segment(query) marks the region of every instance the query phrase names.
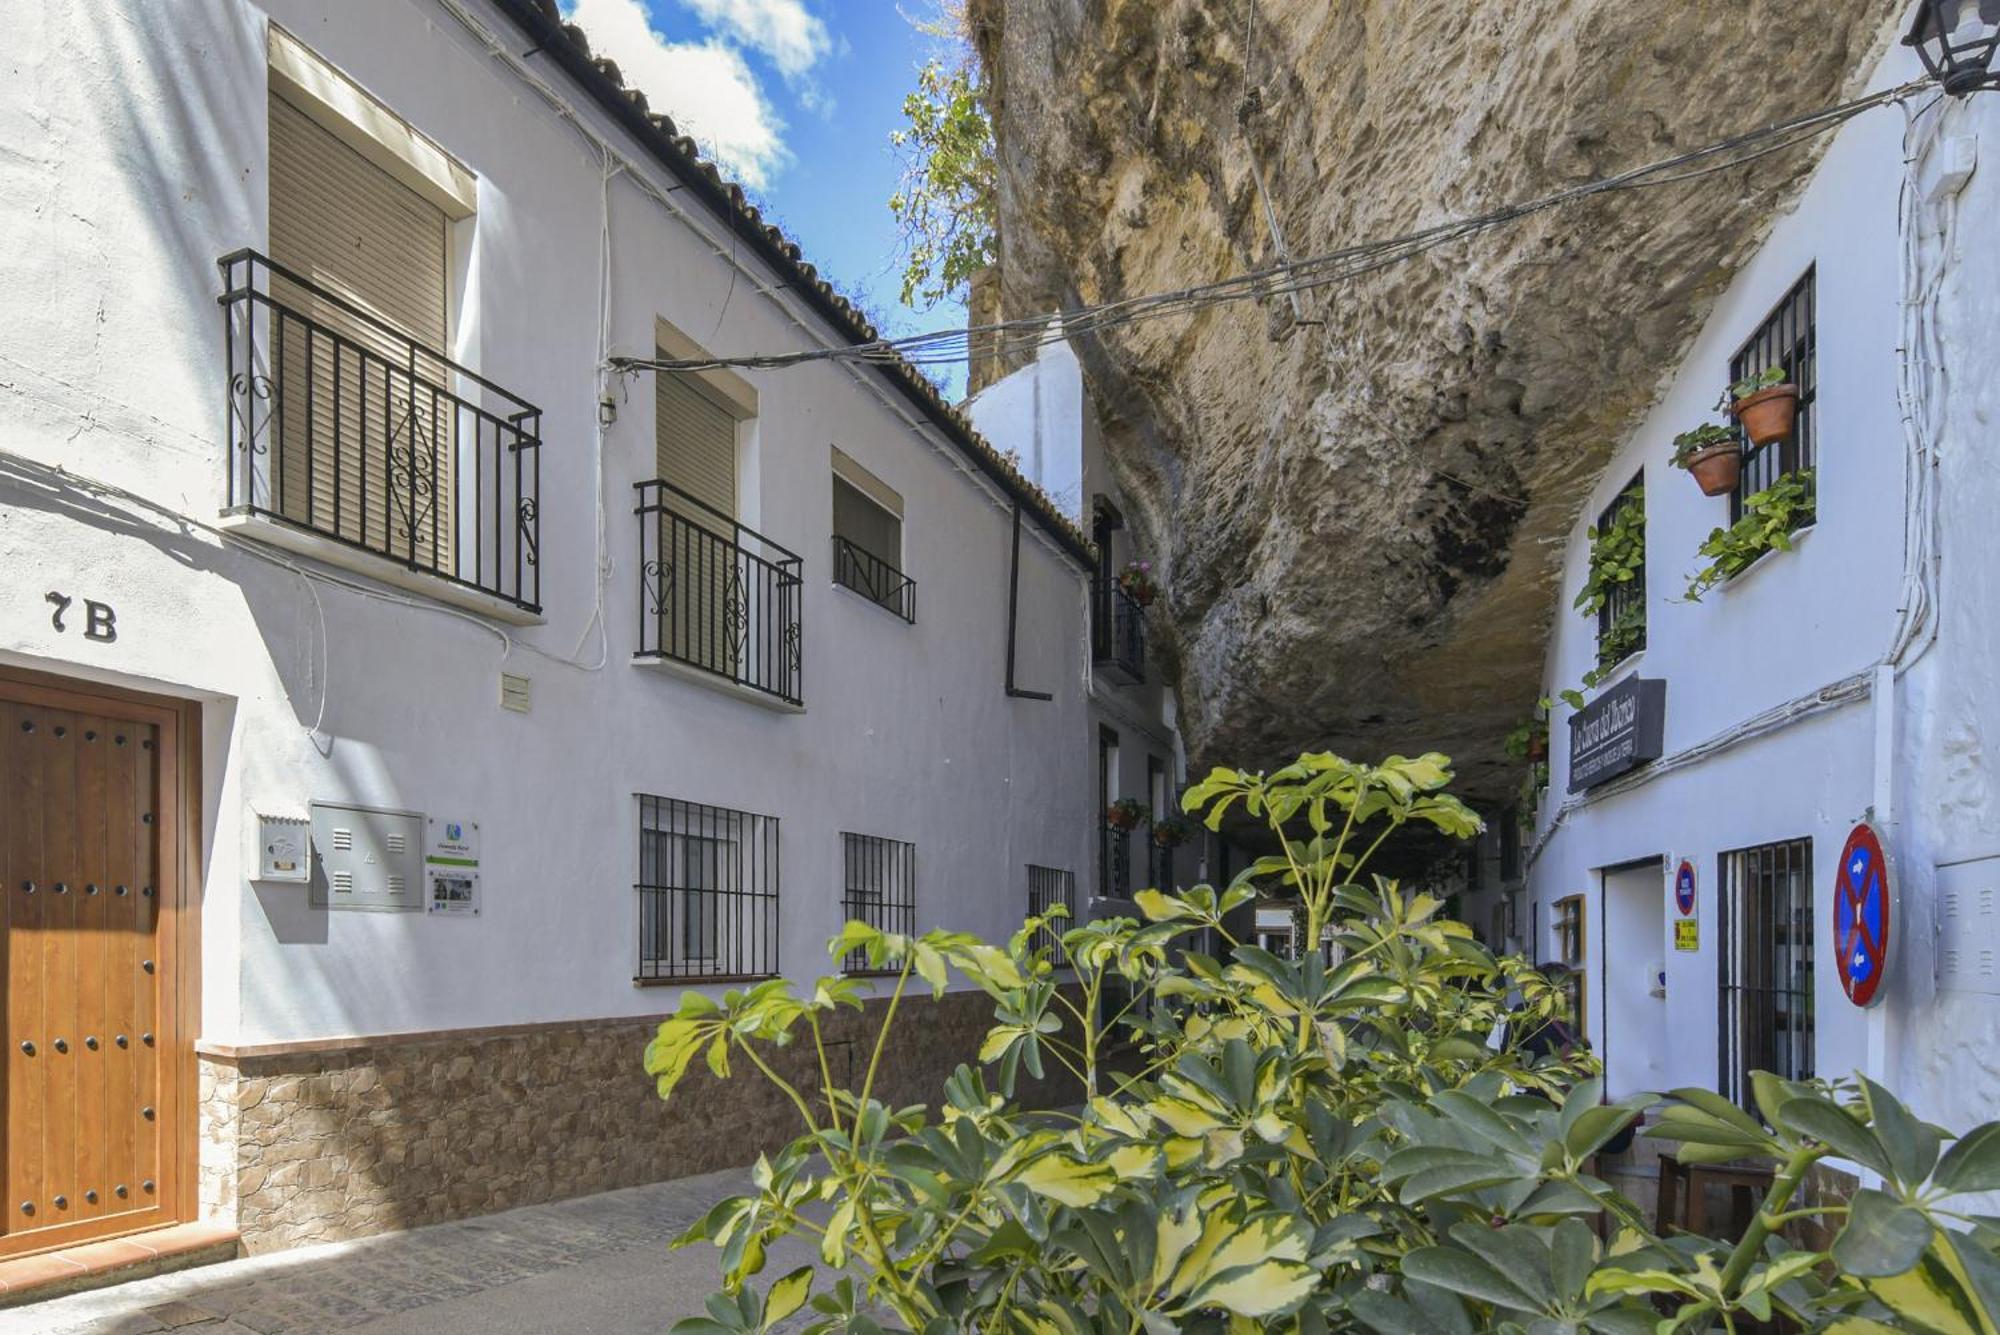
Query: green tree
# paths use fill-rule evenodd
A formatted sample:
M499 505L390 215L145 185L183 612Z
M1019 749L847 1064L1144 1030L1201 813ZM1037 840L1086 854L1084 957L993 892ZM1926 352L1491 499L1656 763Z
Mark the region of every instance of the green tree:
M970 279L996 257L996 200L993 134L982 81L966 30L963 8L948 4L918 28L944 41L947 51L928 60L918 72L918 87L904 98L905 125L890 137L903 162L903 180L888 204L900 227L904 265L901 298L906 305L927 308L961 292Z

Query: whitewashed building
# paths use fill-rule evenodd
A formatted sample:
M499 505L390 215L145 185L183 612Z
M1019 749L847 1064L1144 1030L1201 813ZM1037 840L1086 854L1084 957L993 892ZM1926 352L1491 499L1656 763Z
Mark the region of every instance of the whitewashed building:
M198 1224L257 1249L334 1238L746 1161L788 1123L745 1079L659 1104L640 1070L641 1045L678 988L828 971L824 943L846 916L1005 936L1037 896L1078 900L1099 859L1089 533L985 443L910 370L820 364L764 374L613 372L610 359L801 350L867 340L866 324L544 0L284 0L122 6L59 0L12 14L0 104L0 794L0 929L8 992L0 1259L143 1229ZM892 1097L929 1098L988 1016L964 993L905 1024ZM1171 745L1134 729L1132 764Z
M1035 359L979 390L967 404L967 413L987 438L1016 457L1023 471L1080 524L1088 523L1097 554L1090 596L1091 671L1087 728L1095 753L1096 804L1103 817L1088 895L1091 916L1138 916L1130 897L1138 889L1225 882L1246 861L1227 842L1214 837L1181 811L1180 795L1187 785L1187 760L1176 725L1177 701L1151 637L1147 600L1121 585L1120 576L1137 564L1152 565L1127 518L1128 504L1105 455L1100 424L1075 353L1066 339L1051 339L1038 348ZM1111 814L1119 802L1137 803L1145 813L1129 828ZM1162 581L1148 569L1144 576L1158 588Z
M1508 847L1466 906L1474 923L1569 976L1590 1041L1606 1062L1611 1094L1698 1084L1745 1099L1748 1070L1839 1078L1860 1070L1898 1090L1924 1116L1959 1127L1987 1118L2000 1091L2000 843L1992 746L2000 731L2000 544L1991 540L2000 484L1991 456L2000 358L2000 257L1979 239L2000 195L2000 98L1945 98L1935 87L1842 125L1797 197L1776 201L1768 238L1732 279L1678 365L1578 510L1544 682L1550 694L1580 687L1626 603L1639 609L1639 643L1576 708L1554 707L1549 780L1518 847ZM1775 364L1802 390L1791 439L1748 455L1735 493L1709 498L1669 459L1672 438L1707 419L1724 385ZM1697 549L1762 487L1809 471L1813 507L1789 542L1690 602L1686 586L1707 562ZM1569 610L1590 569L1589 530L1624 504L1643 505L1644 582L1594 619ZM1852 831L1867 822L1887 859L1886 916L1866 881L1883 868L1843 857ZM1898 34L1865 82L1894 88L1925 73ZM1842 964L1859 984L1868 1007L1851 1002Z

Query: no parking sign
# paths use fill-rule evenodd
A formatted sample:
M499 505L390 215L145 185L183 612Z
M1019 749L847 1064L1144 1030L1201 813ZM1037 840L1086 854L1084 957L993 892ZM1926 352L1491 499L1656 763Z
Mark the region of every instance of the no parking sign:
M1878 834L1865 822L1854 827L1842 852L1833 893L1833 920L1836 968L1845 993L1855 1005L1865 1007L1874 1002L1887 964L1892 916L1890 871Z
M1680 917L1674 923L1674 942L1676 951L1693 952L1699 950L1698 921L1694 916L1697 905L1696 880L1695 870L1690 860L1682 859L1679 864L1674 877L1674 903Z

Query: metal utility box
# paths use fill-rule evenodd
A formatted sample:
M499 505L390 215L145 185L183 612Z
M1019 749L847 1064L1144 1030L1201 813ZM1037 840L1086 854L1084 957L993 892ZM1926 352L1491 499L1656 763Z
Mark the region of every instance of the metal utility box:
M1937 985L1940 989L1993 995L2000 994L2000 857L1975 860L1936 866Z
M311 871L310 822L304 818L257 814L257 881L308 884Z
M423 907L424 882L423 867L424 816L420 813L315 802L310 808L313 854L312 903L333 910L420 911Z

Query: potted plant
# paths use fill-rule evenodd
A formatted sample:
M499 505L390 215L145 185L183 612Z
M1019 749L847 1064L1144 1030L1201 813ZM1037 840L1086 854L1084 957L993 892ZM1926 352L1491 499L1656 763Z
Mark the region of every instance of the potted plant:
M1753 445L1760 447L1789 438L1794 428L1799 394L1798 386L1787 382L1782 366L1773 366L1755 375L1735 381L1727 389L1720 404L1739 422Z
M1194 822L1185 816L1167 816L1156 819L1153 823L1151 834L1155 845L1164 849L1176 848L1185 842L1194 832Z
M1106 823L1112 829L1123 833L1131 831L1151 816L1148 804L1132 798L1121 798L1111 804L1106 810Z
M1726 495L1736 487L1741 472L1742 446L1737 434L1720 424L1706 423L1696 428L1681 433L1673 439L1672 463L1690 472L1706 496Z
M1118 575L1116 581L1120 590L1142 607L1149 607L1157 597L1158 589L1150 572L1150 562L1142 560L1136 560L1129 563Z

